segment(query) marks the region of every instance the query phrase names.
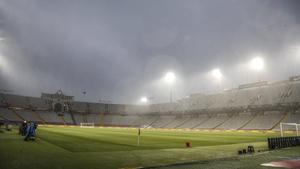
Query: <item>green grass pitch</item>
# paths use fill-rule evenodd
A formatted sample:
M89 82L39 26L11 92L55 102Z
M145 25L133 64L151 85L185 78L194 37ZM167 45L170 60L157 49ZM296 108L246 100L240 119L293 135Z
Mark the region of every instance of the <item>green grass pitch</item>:
M279 133L248 132L228 131L197 131L146 129L141 129L140 146L137 146L137 129L123 128L92 128L41 126L37 132L37 140L34 142L26 142L17 134L17 130L9 132L0 133L0 169L19 169L23 168L38 169L91 169L130 168L156 166L177 163L204 161L207 163L194 164L190 164L188 168L197 168L198 165L205 165L200 168L213 168L218 165L234 164L238 168L244 168L245 164L251 163L250 167L259 168L260 162L268 162L268 160L275 159L283 154L288 155L293 157L299 155L300 149L295 148L288 150L283 150L271 152L266 158L265 153L249 156L237 157L237 150L244 148L251 144L257 149L263 150L267 148L266 138L272 136L279 136ZM192 148L185 148L185 142L191 142ZM171 167L160 167L163 168L184 168L187 166L173 166ZM228 168L233 168L229 165Z

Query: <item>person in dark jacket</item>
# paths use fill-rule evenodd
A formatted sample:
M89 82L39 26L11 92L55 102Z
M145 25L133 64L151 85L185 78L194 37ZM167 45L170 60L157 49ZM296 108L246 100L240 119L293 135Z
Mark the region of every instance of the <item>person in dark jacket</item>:
M25 136L27 126L27 122L25 121L20 125L19 130L19 134L23 136Z
M30 122L32 123L28 123L26 131L25 139L23 140L28 141L29 139L34 140L35 140L35 133L36 127L34 123L35 122Z

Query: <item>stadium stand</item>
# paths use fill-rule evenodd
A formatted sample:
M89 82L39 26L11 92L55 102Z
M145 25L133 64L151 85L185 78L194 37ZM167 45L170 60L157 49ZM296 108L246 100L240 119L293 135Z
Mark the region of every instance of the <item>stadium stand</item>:
M86 119L85 121L83 115L80 113L73 113L73 115L75 122L76 125L80 125L80 123L87 123Z
M49 109L49 105L45 103L45 101L39 98L29 97L28 96L29 103L33 109L44 110L45 110Z
M88 103L88 107L89 113L91 113L96 114L101 112L105 112L105 105L104 104L96 103Z
M226 92L220 92L222 93L214 94L214 96L213 96L215 101L213 102L215 103L210 106L210 109L221 109L225 107L226 103Z
M65 124L74 125L74 121L73 121L70 113L64 113L63 117L65 122L67 123Z
M122 116L120 115L110 115L111 119L110 117L109 121L105 121L109 123L105 123L110 125L113 126L118 126L120 123Z
M245 129L254 129L265 130L269 130L271 129L281 121L284 116L284 113L277 111L265 111L267 112L262 112L257 114L253 120L244 127L242 128Z
M54 112L42 111L44 112L38 111L37 113L39 114L42 119L44 119L44 121L48 124L64 124L64 121L57 115L58 114Z
M119 123L120 126L139 126L137 125L132 124L137 120L138 116L134 115L124 115L121 117L121 121Z
M13 122L19 122L23 121L22 119L18 117L15 113L8 109L2 108L0 108L0 116L5 119Z
M299 102L300 98L300 88L298 84L294 82L292 82L290 86L288 86L282 94L281 97L285 98L285 103L297 103L297 99Z
M86 112L88 108L87 105L87 103L83 102L73 102L72 107L71 105L72 111L79 112Z
M15 95L7 94L4 97L5 101L12 107L19 107L24 108L28 107L29 103L29 101L27 97Z
M59 124L80 125L80 123L94 123L95 125L106 126L148 127L159 128L201 129L208 129L235 130L239 129L250 130L254 129L261 130L279 130L279 123L300 123L300 112L299 108L300 98L300 80L289 80L271 83L261 82L241 85L236 88L215 93L201 94L193 94L189 96L172 103L165 103L146 105L133 105L92 103L73 101L71 96L64 96L62 92L54 94L46 94L47 98L28 97L1 93L0 117L2 121L20 122L24 120L33 121L49 124ZM51 102L51 96L63 96L69 99L70 103L60 102L58 98L55 102ZM62 112L54 112L53 104L59 102L63 107ZM67 104L67 109L64 108Z
M185 123L185 122L189 120L189 118L187 117L186 117L179 116L175 117L175 119L164 127L165 128L176 128L181 125Z
M152 122L151 127L156 128L163 128L173 121L175 117L176 116L169 116L169 115L167 116L163 115L159 117L158 120L156 120L153 124Z
M217 129L222 129L235 130L240 128L248 123L253 117L251 114L252 113L240 113L238 114L233 116L228 120L224 122L224 123L217 127Z
M208 118L208 116L204 114L196 116L191 116L186 122L176 128L186 129L190 129L194 128L199 125L205 122Z
M87 123L94 123L96 125L100 125L100 118L99 114L88 114L87 117Z
M286 117L280 122L284 123L295 123L300 124L300 111L298 110L299 111L291 112L287 113ZM280 131L280 123L275 126L273 130ZM292 126L285 126L285 127L287 130L292 129L292 130L296 129Z
M21 111L14 111L21 116L24 120L29 121L39 122L39 123L43 121L32 111L28 111L25 110Z
M159 118L159 116L155 115L144 115L140 117L138 121L139 121L138 124L140 127L147 127L145 128L149 127L152 127L152 124L156 122Z
M285 83L280 82L282 83L277 83L271 84L268 86L262 88L261 95L261 105L268 105L272 106L277 105L277 104L282 102L283 95L285 87L286 87Z
M195 127L197 129L213 129L225 122L225 121L229 119L228 115L224 113L220 114L218 114L215 116L209 118L202 123Z

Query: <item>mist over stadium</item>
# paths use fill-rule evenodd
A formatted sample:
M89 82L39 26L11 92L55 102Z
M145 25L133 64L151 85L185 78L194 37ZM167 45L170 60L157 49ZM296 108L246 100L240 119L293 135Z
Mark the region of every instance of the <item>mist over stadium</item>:
M113 1L103 0L99 1L61 0L42 1L36 0L0 0L0 158L0 168L100 168L211 168L263 168L273 166L289 168L300 167L299 155L300 136L300 0L229 0L225 1L211 0L187 0L139 1L135 0ZM31 158L40 159L40 162L29 162Z
M153 102L158 103L168 101L168 93L160 91L165 90L165 85L158 82L165 72L173 71L179 76L174 97L180 98L190 94L216 90L217 87L212 79L205 77L206 73L215 68L219 68L225 76L221 88L232 88L244 83L257 82L257 74L246 67L250 59L258 55L265 59L265 69L260 75L260 80L273 81L285 79L290 76L296 75L299 71L299 14L297 10L298 1L262 1L247 1L243 2L233 1L220 2L210 1L191 1L187 3L180 1L162 1L159 6L154 2L139 2L135 1L117 2L110 2L104 1L87 3L80 1L75 1L71 4L67 1L57 1L45 2L28 0L22 2L14 1L1 1L1 35L2 39L1 44L1 85L3 89L8 89L23 95L39 96L41 92L54 92L61 88L65 93L73 94L77 100L85 101L109 100L115 103L133 103L143 95L154 97ZM83 90L88 93L83 97Z

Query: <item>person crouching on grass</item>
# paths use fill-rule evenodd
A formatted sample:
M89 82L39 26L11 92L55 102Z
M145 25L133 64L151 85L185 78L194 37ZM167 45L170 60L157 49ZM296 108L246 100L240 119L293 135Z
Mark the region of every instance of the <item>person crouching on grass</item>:
M35 132L37 125L36 126L34 122L30 122L32 123L28 123L27 126L25 138L24 140L27 141L30 139L31 140L35 140Z

